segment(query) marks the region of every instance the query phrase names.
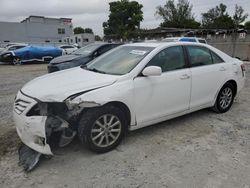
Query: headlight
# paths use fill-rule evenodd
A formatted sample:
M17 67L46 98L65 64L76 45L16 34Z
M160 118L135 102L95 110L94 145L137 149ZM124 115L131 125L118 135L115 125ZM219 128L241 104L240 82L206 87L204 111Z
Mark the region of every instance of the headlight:
M96 101L83 101L79 98L71 99L70 98L66 100L65 103L68 108L69 109L71 110L77 107L78 108L88 108L100 106L100 104L95 102Z

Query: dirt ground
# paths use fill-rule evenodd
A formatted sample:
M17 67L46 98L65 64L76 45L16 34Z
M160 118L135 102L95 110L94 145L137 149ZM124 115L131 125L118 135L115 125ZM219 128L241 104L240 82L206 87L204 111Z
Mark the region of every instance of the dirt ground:
M25 173L17 164L18 160L17 147L20 142L15 131L12 119L12 105L16 92L21 88L23 84L35 77L46 73L46 65L29 65L25 66L0 66L0 183L0 188L23 187L44 187L48 188L61 187L148 187L164 187L231 188L250 188L250 78L248 78L245 89L240 94L237 100L230 111L224 114L216 114L208 110L203 110L130 133L118 148L106 154L96 154L89 151L76 140L67 147L56 150L55 155L52 159L45 159L40 162L39 166L29 173ZM247 71L250 72L250 65L247 65Z

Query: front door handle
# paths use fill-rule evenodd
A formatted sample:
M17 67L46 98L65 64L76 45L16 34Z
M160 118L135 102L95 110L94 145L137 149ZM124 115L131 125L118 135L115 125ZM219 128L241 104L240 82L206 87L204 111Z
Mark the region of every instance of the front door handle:
M226 68L224 67L220 67L219 71L226 71Z
M180 77L181 80L188 79L191 77L187 74L185 74Z

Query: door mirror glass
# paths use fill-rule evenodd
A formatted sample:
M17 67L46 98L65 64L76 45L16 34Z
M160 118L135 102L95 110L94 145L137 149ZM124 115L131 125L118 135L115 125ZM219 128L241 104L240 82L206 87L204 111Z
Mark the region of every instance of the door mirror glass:
M142 72L143 75L146 76L160 76L162 74L162 70L161 67L157 66L149 66L145 68Z

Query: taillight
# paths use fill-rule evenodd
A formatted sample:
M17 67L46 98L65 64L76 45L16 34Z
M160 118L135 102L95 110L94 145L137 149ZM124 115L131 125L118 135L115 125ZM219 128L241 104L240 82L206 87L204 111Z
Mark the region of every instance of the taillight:
M246 69L244 64L240 64L242 65L240 66L242 71L242 75L244 78L244 76Z

